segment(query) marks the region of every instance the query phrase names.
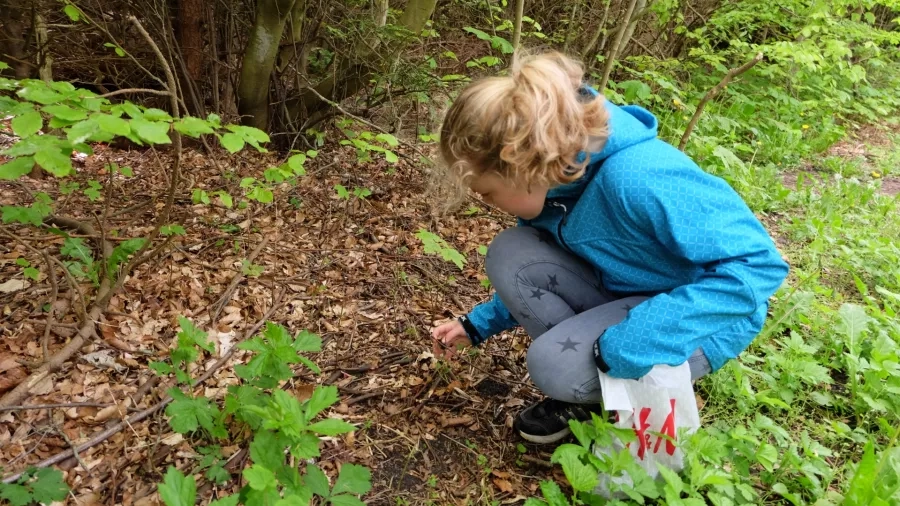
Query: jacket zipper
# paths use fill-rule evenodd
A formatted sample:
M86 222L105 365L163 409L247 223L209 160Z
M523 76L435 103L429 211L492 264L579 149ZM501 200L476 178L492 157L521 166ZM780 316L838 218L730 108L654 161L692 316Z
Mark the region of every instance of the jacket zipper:
M562 229L565 224L566 224L568 216L568 209L564 204L554 201L549 203L555 207L561 208L563 213L562 218L559 222L557 229L559 238L562 246L565 250L571 251L566 242L563 236Z

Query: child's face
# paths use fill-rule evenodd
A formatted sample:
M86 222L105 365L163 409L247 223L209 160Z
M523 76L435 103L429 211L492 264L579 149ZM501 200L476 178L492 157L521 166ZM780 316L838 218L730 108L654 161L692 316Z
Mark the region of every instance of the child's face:
M476 177L471 183L470 188L481 196L486 202L495 206L506 212L514 215L523 219L535 219L541 212L549 188L532 185L530 191L524 188L515 188L495 173L488 172Z

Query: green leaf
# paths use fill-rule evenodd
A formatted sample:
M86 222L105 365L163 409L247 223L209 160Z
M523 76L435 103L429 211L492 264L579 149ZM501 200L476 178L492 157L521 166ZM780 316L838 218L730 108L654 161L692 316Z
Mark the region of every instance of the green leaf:
M233 201L232 197L229 193L220 190L216 193L218 197L224 206L230 209L233 207Z
M180 225L166 225L161 227L160 228L160 233L165 236L177 235L182 236L186 234L184 227Z
M326 386L316 386L311 397L308 401L306 413L308 421L312 419L320 412L336 403L338 399L338 388L332 385Z
M118 136L126 136L130 134L132 130L132 128L128 120L105 113L99 113L92 115L92 119L97 123L101 130Z
M285 451L288 441L281 435L270 431L262 430L255 434L250 446L250 455L254 463L259 464L270 469L279 469L285 465Z
M38 281L40 273L40 271L33 267L28 267L23 270L24 276L34 281Z
M163 483L158 485L158 489L160 497L167 506L194 506L196 499L196 483L193 476L186 477L174 467L170 466L167 471Z
M392 147L395 147L399 145L398 139L393 135L385 133L379 133L375 138L380 141L387 144Z
M209 503L209 506L237 506L240 500L240 494L234 494L229 496L215 500Z
M26 487L18 484L7 484L0 486L0 498L6 499L13 506L28 506L32 501L32 495Z
M40 113L34 110L32 110L12 119L11 126L15 134L23 138L29 137L37 133L42 128L43 122Z
M25 156L23 157L15 158L1 165L0 166L0 180L15 180L24 175L30 172L34 165L34 158L29 156Z
M69 492L69 489L64 481L62 474L59 470L51 468L40 468L35 475L35 481L30 484L32 491L33 499L37 502L45 504L49 504L65 500Z
M308 506L310 501L299 496L294 494L287 494L282 498L275 502L274 506Z
M774 471L774 465L778 458L778 450L773 445L766 443L762 443L757 451L756 456L757 460L770 472Z
M294 339L293 349L298 352L320 352L322 341L318 335L308 331L309 330L304 330L297 334L297 335Z
M46 170L55 176L60 177L68 175L73 171L71 161L69 154L64 153L57 149L48 148L37 152L34 157L34 161L39 164L42 168Z
M316 433L328 436L333 436L350 432L356 430L356 427L349 423L342 420L329 418L312 424L307 428Z
M337 506L365 506L365 503L356 497L351 495L342 494L340 495L331 496L329 500L330 504Z
M876 472L877 462L874 452L874 444L871 439L866 442L863 456L858 465L846 493L844 503L845 506L862 506L870 504L874 494L874 486L875 482L878 477ZM780 494L785 495L785 494L779 491Z
M349 199L350 195L349 191L343 185L337 184L333 186L337 193L339 198L344 199Z
M64 12L72 21L77 22L81 19L81 13L78 8L71 4L67 4L64 8Z
M848 341L847 346L852 353L858 353L857 345L861 343L860 338L871 319L866 313L864 308L858 305L850 303L844 303L839 307L838 314L840 320L836 330L844 334Z
M75 144L79 144L93 138L100 129L99 123L92 118L88 118L73 125L69 128L66 135L70 143Z
M392 151L388 150L385 150L384 154L385 158L386 161L393 164L398 162L399 160L398 156Z
M197 327L188 319L182 316L178 316L178 322L181 330L178 334L179 341L196 345L210 353L214 352L215 348L214 344L210 341L207 340L207 333Z
M170 417L170 424L174 431L184 434L190 433L201 427L217 437L224 437L228 435L220 425L220 413L217 407L208 399L204 397L192 398L188 397L177 388L170 388L167 392L174 399L166 408L166 415Z
M171 140L168 135L169 128L170 124L163 122L151 122L141 118L136 118L131 120L131 128L141 139L152 144L170 144Z
M544 480L540 484L541 491L544 497L548 502L550 506L568 506L569 502L564 494L556 482L548 480Z
M77 238L67 237L64 241L60 251L61 254L77 260L87 265L92 264L94 260L90 250L83 238Z
M318 495L325 498L329 497L330 493L328 480L325 474L318 466L312 465L307 465L305 478L304 479L306 484L314 494Z
M243 471L243 476L247 481L250 487L256 490L262 491L271 488L275 488L277 484L274 474L268 469L258 464L255 464L249 468L248 468Z
M69 106L61 104L56 105L50 105L42 107L43 112L68 122L72 122L84 120L87 116L86 111L75 109Z
M204 134L211 134L215 132L210 126L208 122L202 119L194 117L186 116L174 124L174 128L180 133L194 138L198 138Z
M485 245L480 245L477 250L479 254L483 255L481 256L486 256L488 252L488 247Z
M146 241L146 238L134 238L122 242L119 246L115 247L108 260L108 272L115 272L119 265L123 262L130 256L142 248Z
M244 148L244 139L240 136L234 133L227 133L221 136L220 141L221 145L232 154L237 152Z
M157 108L149 108L143 111L143 116L145 120L152 121L161 121L170 122L173 118L165 111L161 110Z
M167 375L172 373L173 369L171 365L165 362L153 361L149 363L149 368L159 375Z
M657 463L657 468L659 469L660 473L668 485L674 490L676 494L680 494L683 490L684 486L682 479L676 472L661 464Z
M366 494L371 488L371 473L369 469L363 466L348 463L341 466L340 472L331 494L351 493L354 494Z
M118 171L122 173L124 176L129 177L133 177L134 175L132 168L127 166L123 166L118 168Z
M567 478L572 487L577 491L590 491L594 489L598 482L598 474L592 467L585 464L581 461L576 452L571 451L569 452L554 452L552 461L560 463Z
M2 219L3 223L9 223L14 222L38 227L42 224L43 219L46 215L37 209L17 206L3 206L0 209L0 214L2 214Z
M491 40L491 36L483 31L476 29L472 27L464 27L463 30L474 35L480 40L489 41Z

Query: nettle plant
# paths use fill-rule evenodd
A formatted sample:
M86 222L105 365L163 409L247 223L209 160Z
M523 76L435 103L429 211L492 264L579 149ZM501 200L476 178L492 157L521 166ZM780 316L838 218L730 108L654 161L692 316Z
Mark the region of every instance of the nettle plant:
M220 506L242 504L250 506L307 504L317 495L320 503L341 506L355 506L364 504L358 497L371 489L370 470L355 464L343 464L333 485L315 461L320 455L321 436L335 436L356 430L354 426L342 420L327 418L316 420L322 412L338 401L337 387L317 386L308 399L302 400L280 388L280 384L294 376L292 365L300 363L316 373L321 372L316 364L300 353L321 351L321 338L305 330L292 336L283 326L268 322L260 334L237 345L238 349L251 352L251 358L246 364L235 366L235 372L242 381L239 385L229 387L222 406L212 399L192 393L189 365L199 362L203 353L213 353L214 347L204 332L182 317L176 345L167 361L153 363L151 367L160 375L173 375L180 386L170 388L168 394L174 399L165 409L172 429L191 438L197 447L205 439L212 445L199 447L197 468L212 482L224 483L232 478L226 469L218 441L231 441L249 432L252 436L249 452L252 464L242 471L245 484L237 494L215 500L212 504ZM194 504L196 500L196 481L192 474L188 476L171 466L158 490L162 499L168 506Z

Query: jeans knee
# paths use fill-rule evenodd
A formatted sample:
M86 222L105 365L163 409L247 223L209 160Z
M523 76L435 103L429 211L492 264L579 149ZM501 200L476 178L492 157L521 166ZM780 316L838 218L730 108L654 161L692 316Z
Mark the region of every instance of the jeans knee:
M565 402L574 403L579 403L583 402L572 387L555 368L551 354L532 343L526 358L527 367L534 385L545 395L551 398Z
M527 249L527 244L535 239L536 231L529 227L512 227L502 231L494 238L489 247L485 263L485 270L494 287L505 284L501 278L507 275L515 275L516 269L511 267L518 263L517 258Z

